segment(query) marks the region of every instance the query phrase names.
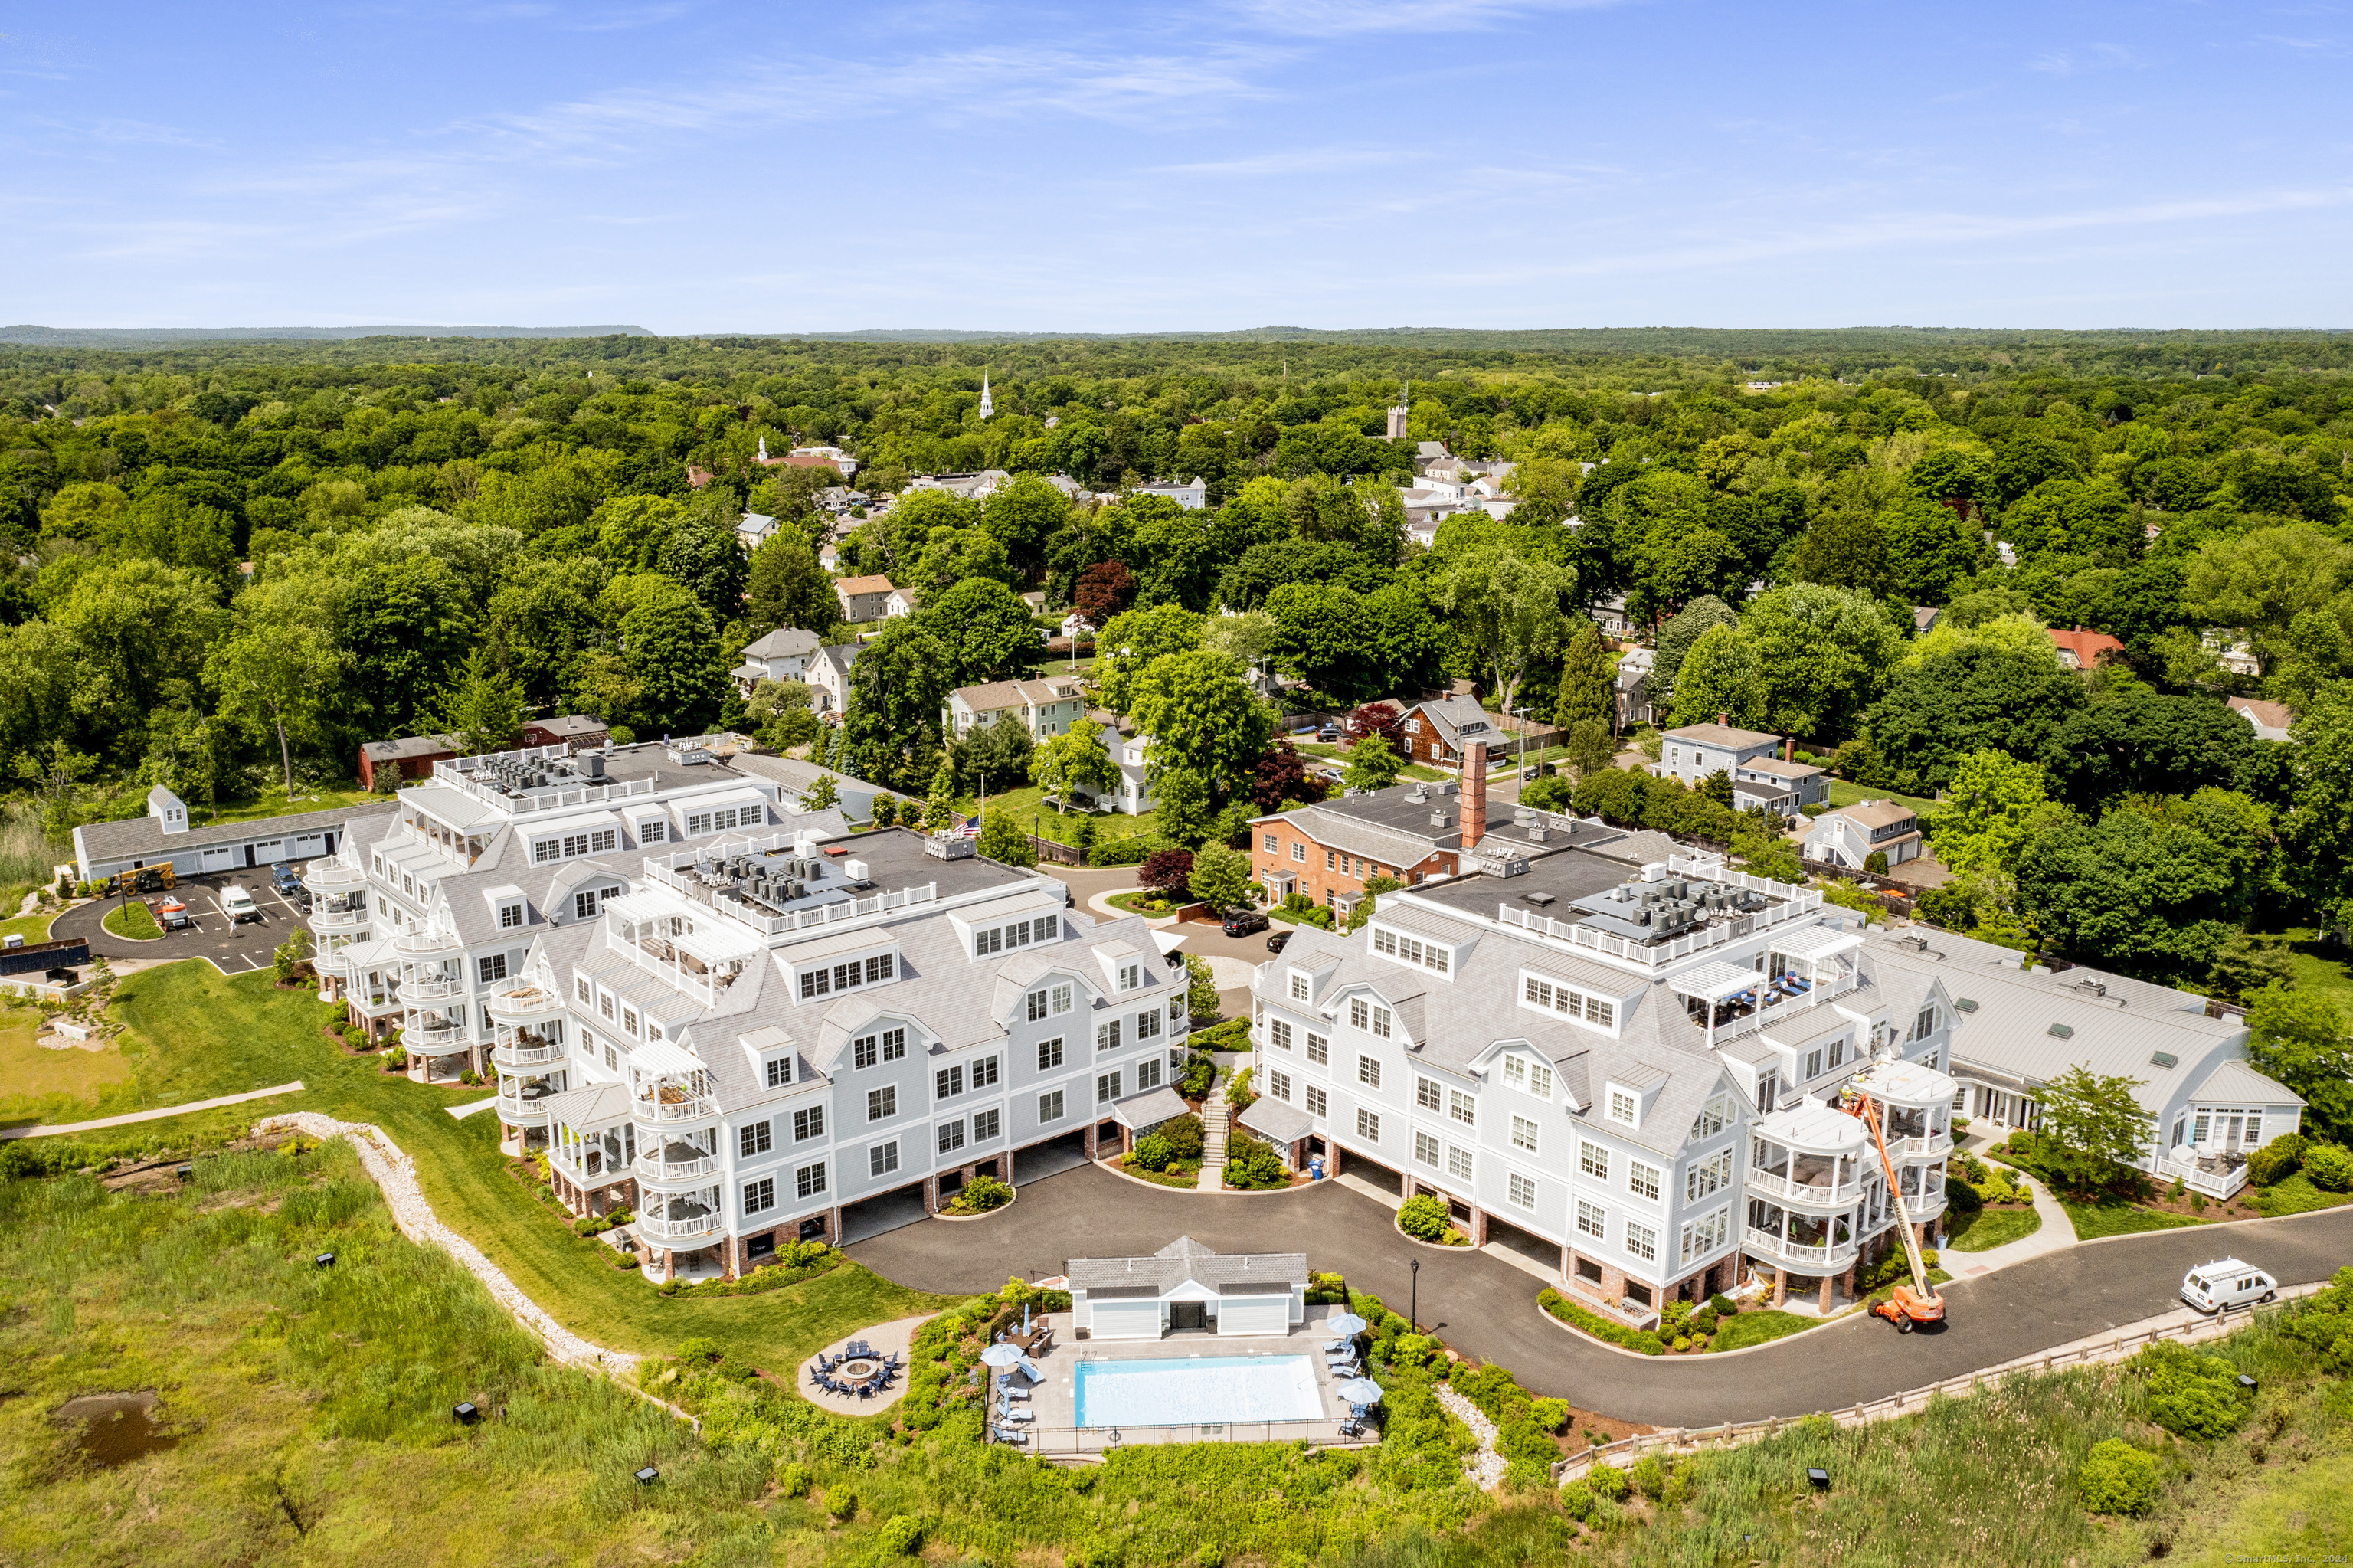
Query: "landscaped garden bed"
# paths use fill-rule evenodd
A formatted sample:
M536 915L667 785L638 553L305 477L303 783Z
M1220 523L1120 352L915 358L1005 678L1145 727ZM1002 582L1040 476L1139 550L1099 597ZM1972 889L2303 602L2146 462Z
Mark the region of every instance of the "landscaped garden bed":
M1452 1222L1448 1205L1443 1199L1423 1192L1405 1201L1395 1215L1395 1225L1408 1238L1425 1245L1468 1248L1472 1238Z
M2033 1207L2031 1190L2016 1173L1999 1164L1989 1164L1964 1151L1954 1156L1946 1186L1947 1211L1946 1221L1947 1248L1979 1253L2022 1238L2040 1230L2041 1217Z

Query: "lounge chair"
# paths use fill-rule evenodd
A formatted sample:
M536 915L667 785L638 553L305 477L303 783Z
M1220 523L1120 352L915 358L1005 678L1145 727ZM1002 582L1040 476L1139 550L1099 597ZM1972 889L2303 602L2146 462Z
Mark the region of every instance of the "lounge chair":
M1031 1401L1032 1395L1027 1388L1008 1387L1000 1391L1004 1399L1016 1403L1026 1403Z
M1342 1423L1339 1428L1339 1436L1345 1438L1355 1438L1363 1436L1365 1428L1360 1421L1349 1420Z
M1000 1408L997 1419L1002 1423L1010 1423L1018 1424L1034 1422L1035 1414L1034 1411Z
M992 1434L997 1442L1005 1444L1018 1446L1026 1445L1029 1441L1029 1435L1025 1432L992 1426Z
M1355 1342L1351 1337L1342 1336L1328 1342L1323 1348L1327 1354L1351 1350Z

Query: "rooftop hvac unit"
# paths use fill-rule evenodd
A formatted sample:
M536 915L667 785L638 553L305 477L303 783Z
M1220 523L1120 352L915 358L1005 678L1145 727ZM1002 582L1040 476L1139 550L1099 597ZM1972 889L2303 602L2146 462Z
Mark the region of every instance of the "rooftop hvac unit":
M933 835L926 840L923 853L929 857L942 860L953 860L974 857L976 847L973 839L950 832L943 832Z
M601 753L592 751L580 754L575 758L575 765L582 775L592 779L603 779L606 776L606 758Z
M852 858L844 862L844 871L850 879L862 881L870 879L871 874L868 863L860 858Z

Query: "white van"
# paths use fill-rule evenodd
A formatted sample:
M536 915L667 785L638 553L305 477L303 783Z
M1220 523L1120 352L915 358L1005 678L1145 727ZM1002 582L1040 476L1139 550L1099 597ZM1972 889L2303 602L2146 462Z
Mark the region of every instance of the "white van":
M219 900L221 908L232 926L248 921L259 921L262 914L250 893L240 885L232 885L222 891Z
M2186 1275L2180 1292L2181 1298L2200 1312L2214 1313L2275 1298L2276 1280L2267 1273L2234 1256L2196 1266Z

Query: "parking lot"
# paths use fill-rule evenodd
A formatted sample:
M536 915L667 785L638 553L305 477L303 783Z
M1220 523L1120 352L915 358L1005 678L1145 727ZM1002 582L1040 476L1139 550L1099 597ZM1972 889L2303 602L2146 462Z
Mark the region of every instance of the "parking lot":
M141 895L152 912L172 899L185 904L192 922L187 927L165 931L161 938L134 942L101 929L103 918L120 906L121 899L109 898L74 908L58 916L50 928L53 938L86 937L94 954L115 959L172 960L202 957L230 976L271 967L273 949L307 918L299 895L290 900L273 886L268 866L180 878L175 888ZM221 907L220 895L230 885L242 885L251 895L261 918L233 927Z

